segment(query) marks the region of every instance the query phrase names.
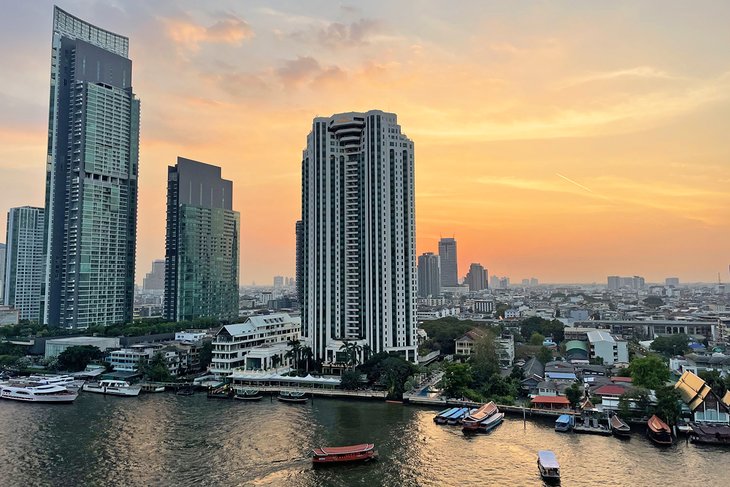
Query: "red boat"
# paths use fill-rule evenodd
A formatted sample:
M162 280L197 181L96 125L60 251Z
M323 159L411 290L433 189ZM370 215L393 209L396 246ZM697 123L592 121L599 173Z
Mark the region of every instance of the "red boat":
M475 411L467 415L463 420L463 424L462 431L476 431L480 428L481 423L499 411L495 403L490 401L489 403L485 404Z
M672 432L668 425L655 415L653 415L647 422L648 429L647 430L647 434L654 443L661 446L668 446L672 445Z
M327 464L349 462L368 461L377 457L378 453L374 444L359 444L357 445L338 447L322 447L313 450L313 464Z

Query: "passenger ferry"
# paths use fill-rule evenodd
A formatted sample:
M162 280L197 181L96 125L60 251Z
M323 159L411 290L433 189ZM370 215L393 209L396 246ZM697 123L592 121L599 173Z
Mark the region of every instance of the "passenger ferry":
M84 384L83 389L84 391L109 395L126 396L139 396L141 389L141 385L131 385L127 382L122 380L116 380L106 379L98 382L93 382Z
M537 462L539 471L542 478L546 483L560 483L560 467L555 455L554 452L547 450L538 451L538 457Z
M61 403L72 403L78 396L78 392L68 390L65 386L48 384L42 385L24 385L18 384L16 385L5 385L0 388L0 397L4 399L26 402Z
M365 462L377 458L378 454L374 444L360 444L356 445L339 447L323 447L312 450L312 459L314 465L328 464L350 462Z
M307 398L304 392L298 391L280 391L277 398L279 401L293 403L307 403Z

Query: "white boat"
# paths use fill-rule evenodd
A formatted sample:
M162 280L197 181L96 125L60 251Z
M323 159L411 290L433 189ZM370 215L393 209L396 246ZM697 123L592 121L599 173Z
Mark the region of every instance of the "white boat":
M550 483L560 483L560 467L555 455L554 452L547 450L540 450L538 453L538 468L541 476L544 481Z
M0 398L25 402L64 403L72 403L78 396L78 392L69 390L65 387L61 385L46 384L44 385L27 385L18 384L14 385L5 385L0 388Z
M98 382L92 382L84 384L83 390L89 392L121 396L139 396L141 389L141 385L130 385L127 381L119 380L106 379Z

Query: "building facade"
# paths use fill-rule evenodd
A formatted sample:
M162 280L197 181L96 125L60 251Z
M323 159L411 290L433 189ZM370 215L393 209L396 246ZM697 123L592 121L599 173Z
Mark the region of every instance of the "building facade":
M599 330L587 331L587 336L589 347L590 358L594 359L599 358L603 359L603 364L607 365L611 365L615 363L629 363L628 346L627 341L621 341L617 340L608 332Z
M441 287L453 287L459 285L458 278L457 247L457 241L453 238L441 238L438 245L441 268Z
M431 297L436 297L441 294L440 285L440 269L439 256L429 252L423 254L418 257L418 296L426 298Z
M143 291L159 291L164 290L165 276L165 260L161 259L157 259L152 262L152 267L151 272L147 273L143 280Z
M8 212L6 242L6 258L3 264L6 284L4 290L3 302L7 305L14 307L19 313L19 319L37 322L41 322L44 255L43 251L44 243L44 210L41 208L27 207L11 208Z
M5 271L6 247L6 244L0 242L0 304L4 304L4 293Z
M465 279L465 284L468 284L470 291L480 291L488 288L488 274L486 269L478 263L472 263Z
M302 323L303 333L312 348L316 358L330 364L336 362L336 355L344 341L354 341L374 352L396 352L413 362L417 361L416 332L416 299L417 283L415 250L414 151L413 142L402 133L395 114L373 110L364 113L352 112L314 119L302 160L302 236L301 241Z
M221 320L232 320L238 317L239 248L240 214L232 209L233 185L231 181L222 179L220 167L178 157L177 165L168 167L167 217L164 314L167 319L175 321L193 320L197 318L215 318Z
M136 241L139 122L140 104L132 90L132 63L128 56L128 38L101 29L54 7L45 208L46 242L44 321L50 325L68 328L85 328L89 326L130 322L132 315Z

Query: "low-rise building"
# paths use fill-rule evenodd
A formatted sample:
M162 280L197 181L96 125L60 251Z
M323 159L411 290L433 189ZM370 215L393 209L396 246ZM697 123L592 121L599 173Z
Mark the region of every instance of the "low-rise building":
M694 422L716 423L730 424L730 409L726 403L713 392L710 386L702 379L691 372L685 371L675 385L675 389L679 392L681 397L691 412Z
M590 359L602 358L604 364L609 365L617 363L628 363L629 359L627 342L622 340L616 340L609 332L598 330L594 330L587 333L589 345Z
M44 357L47 359L56 357L69 348L75 346L92 346L96 347L103 352L120 347L120 339L117 337L69 337L67 338L58 338L45 341L45 350Z

